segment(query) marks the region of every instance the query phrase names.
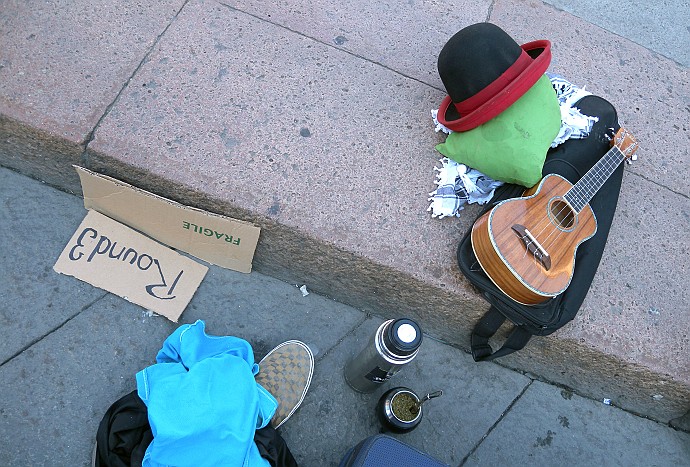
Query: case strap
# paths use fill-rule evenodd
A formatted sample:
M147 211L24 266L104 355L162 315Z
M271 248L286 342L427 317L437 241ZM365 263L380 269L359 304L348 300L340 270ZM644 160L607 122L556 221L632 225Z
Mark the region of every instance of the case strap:
M471 350L474 361L489 361L499 357L507 355L523 348L531 338L531 334L519 325L516 325L501 348L495 352L487 342L499 329L506 319L504 315L502 314L492 305L476 325L471 336Z

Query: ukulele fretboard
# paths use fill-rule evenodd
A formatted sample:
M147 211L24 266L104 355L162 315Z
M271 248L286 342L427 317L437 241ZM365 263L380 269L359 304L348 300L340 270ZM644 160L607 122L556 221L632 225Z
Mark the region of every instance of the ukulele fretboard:
M575 211L579 213L590 201L626 157L617 146L613 146L564 196L565 200L572 206Z

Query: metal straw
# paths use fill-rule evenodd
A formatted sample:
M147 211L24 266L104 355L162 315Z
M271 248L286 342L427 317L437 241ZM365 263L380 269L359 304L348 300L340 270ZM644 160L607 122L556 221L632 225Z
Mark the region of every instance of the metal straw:
M443 395L443 391L439 390L428 394L420 399L420 401L416 403L412 409L413 413L418 413L421 408L421 405L425 402L433 398L435 398Z

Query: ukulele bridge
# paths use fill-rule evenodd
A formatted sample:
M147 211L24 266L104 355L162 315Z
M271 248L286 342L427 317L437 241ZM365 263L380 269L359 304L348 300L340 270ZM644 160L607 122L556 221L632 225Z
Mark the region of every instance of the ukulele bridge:
M551 266L551 259L549 254L526 227L520 224L516 224L512 226L512 228L523 242L526 248L543 266L547 270L549 270Z

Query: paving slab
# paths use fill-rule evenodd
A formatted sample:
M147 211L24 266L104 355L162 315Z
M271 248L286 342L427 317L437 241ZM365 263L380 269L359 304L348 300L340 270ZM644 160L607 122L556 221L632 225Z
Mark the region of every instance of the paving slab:
M0 465L88 465L98 424L110 404L136 387L134 376L139 370L153 363L164 339L179 326L109 293L105 298L97 301L68 322L0 367L0 400L0 437L13 440L11 448L0 449ZM276 345L288 339L299 339L309 344L318 355L324 354L364 318L362 313L326 298L311 294L306 297L294 286L258 274L246 275L213 267L182 318L183 323L204 319L207 324L207 333L215 335L233 335L248 340L254 348L256 361ZM31 307L25 306L17 311L17 320L31 322ZM304 326L306 319L312 326Z
M663 2L645 2L643 5L637 2L618 2L611 0L545 0L545 2L626 38L630 39L643 46L675 61L687 67L690 66L690 52L685 45L690 43L690 29L688 25L690 18L690 10L684 0L667 0Z
M302 284L289 284L261 274L244 274L212 266L182 317L182 322L191 323L202 318L207 324L208 332L217 335L235 335L251 343L258 360L280 343L293 339L301 340L310 346L316 359L322 357L347 333L366 318L363 313L348 306L316 294L303 295L299 288Z
M355 0L346 4L333 0L284 0L266 4L258 0L224 0L219 2L229 7L252 15L263 20L314 39L319 42L348 52L360 58L383 66L408 77L443 88L436 69L437 56L445 42L460 29L474 23L486 21L493 4L492 0L440 2L429 0L420 0L404 2L368 2L364 0Z
M347 450L366 437L380 433L382 427L376 417L375 406L385 390L398 386L408 387L421 396L436 390L443 390L443 396L426 402L422 421L412 432L392 435L450 465L458 465L530 382L530 378L494 365L477 367L466 353L428 338L424 339L418 355L382 387L369 394L358 393L348 386L342 374L347 362L367 344L382 321L377 318L370 318L345 338L328 354L317 360L312 387L299 411L285 425L283 436L301 465L337 466ZM314 443L314 420L318 420L320 440Z
M110 404L136 387L134 373L153 362L161 343L177 326L163 318L150 318L143 309L113 295L107 295L60 328L0 367L2 406L0 420L0 437L13 441L0 450L0 462L4 465L40 465L71 466L90 465L92 449L98 424ZM30 315L31 309L22 309L20 320Z
M59 255L79 225L85 214L82 200L47 186L40 190L36 190L36 183L8 169L0 168L0 258L0 354L0 364L63 324L105 294L89 285L55 273L52 268Z
M88 150L90 167L184 203L257 223L263 229L254 264L257 270L288 281L300 281L326 295L383 317L403 313L420 319L431 335L466 349L469 331L487 306L457 270L454 248L478 211L470 207L460 219L433 220L425 211L438 155L433 148L443 137L434 133L428 115L445 93L411 69L396 70L394 60L383 64L365 51L329 41L340 16L318 15L314 23L328 26L320 36L304 20L305 6L252 7L253 3L227 5L209 1L188 2L101 124ZM610 99L646 148L626 175L622 192L635 188L637 199L623 196L618 214L602 270L624 272L626 252L639 251L638 238L669 246L651 252L642 281L620 290L603 274L598 275L579 327L534 346L508 363L560 384L573 385L593 398L616 394L626 408L666 421L684 414L690 402L690 381L680 348L687 348L687 327L674 325L674 296L658 296L666 288L685 291L687 256L673 233L685 231L688 207L683 163L667 151L653 157L659 132L673 133L667 126L642 125L640 118L651 119L662 113L682 126L683 100L688 88L684 68L625 39L543 4L494 2L490 17L522 42L548 36L554 43L554 70ZM658 64L621 77L640 57ZM655 327L638 325L654 310L665 310ZM667 91L660 97L650 77L658 71ZM662 258L673 250L680 254L680 266L672 266ZM622 106L631 100L631 91L651 108ZM682 149L687 134L682 129L669 137ZM621 318L608 319L599 309L621 310ZM609 45L591 54L593 36ZM649 215L638 226L641 198ZM671 226L660 239L658 222ZM574 368L586 368L591 378L583 378ZM578 27L565 32L561 25L568 21ZM621 376L613 381L608 376L612 369ZM665 287L649 278L665 278ZM629 353L630 341L641 349ZM357 14L372 16L370 9ZM335 8L326 2L323 11Z
M677 431L649 420L642 420L601 402L585 399L564 390L535 381L463 465L566 465L571 466L616 465L624 466L637 465L687 465L690 458L690 434Z
M184 4L184 0L167 0L153 4L140 4L124 8L116 2L97 0L87 3L60 0L52 1L4 1L0 14L0 34L3 38L0 54L0 152L2 164L62 187L78 187L78 178L65 167L80 160L85 145L98 122L145 57L150 48Z

